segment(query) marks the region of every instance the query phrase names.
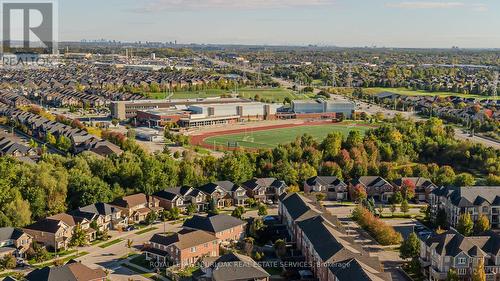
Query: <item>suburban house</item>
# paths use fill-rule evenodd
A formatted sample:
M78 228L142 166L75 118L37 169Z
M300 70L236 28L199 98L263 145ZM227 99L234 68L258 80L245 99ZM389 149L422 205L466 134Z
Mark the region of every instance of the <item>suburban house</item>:
M232 216L222 214L203 217L205 216L194 215L192 218L188 219L184 222L183 227L189 229L202 230L216 236L221 242L225 242L238 241L244 238L246 222Z
M172 263L182 268L193 265L201 258L207 256L219 256L219 245L217 237L205 231L190 229L183 229L176 233L169 235L164 235L156 234L150 239L148 244L144 248L146 259L162 263Z
M277 202L281 194L284 193L287 187L284 181L281 181L274 178L256 178L243 183L242 187L246 189L248 196L258 201L263 202L269 202L267 201Z
M82 264L82 263L73 261L61 266L47 267L36 269L25 276L25 280L30 281L88 281L104 281L108 280L105 271L101 269L92 269Z
M247 196L246 191L243 187L237 185L230 181L217 181L215 182L207 184L210 185L216 186L215 185L223 190L229 194L233 200L232 205L237 206L244 206L246 205L246 201L249 197Z
M223 208L232 206L234 200L230 193L223 189L219 184L215 183L209 183L202 186L196 188L208 195L207 201L212 201L218 208Z
M175 187L160 191L153 194L153 195L159 202L159 206L165 209L169 210L175 207L179 208L181 212L185 212L189 205L195 205L198 212L206 210L207 204L207 196L201 190L190 187L185 186L183 187Z
M66 213L62 213L48 217L48 219L62 221L72 228L73 230L77 225L86 233L87 239L88 241L92 241L96 239L96 232L98 231L90 227L90 220L89 220L85 218L76 217Z
M415 187L415 200L418 201L423 201L428 202L430 194L433 190L437 188L437 186L429 179L421 177L404 177L394 181L393 184L396 189L401 189L404 185L405 182L411 182Z
M257 281L268 281L270 276L263 268L250 257L236 253L229 253L219 257L205 257L202 262L203 266L199 271L194 273L198 277L194 277L195 280L202 281L246 281L250 280Z
M315 278L320 281L338 281L365 280L378 281L392 280L390 273L385 273L381 264L377 258L370 257L366 251L350 236L346 233L339 220L327 212L323 212L318 206L301 195L295 193L282 196L279 202L279 214L281 218L285 223L291 235L292 240L305 258L305 263L310 264L310 268ZM344 264L352 265L352 268L348 266Z
M59 251L59 250L68 248L69 241L72 236L73 231L73 227L61 220L47 218L38 221L28 226L26 226L23 230L32 237L34 242L41 243L47 248Z
M454 230L453 228L441 234L434 234L428 238L420 241L420 255L419 259L424 273L428 280L438 281L439 280L447 280L447 274L450 269L455 269L461 280L470 280L471 274L481 259L484 263L487 280L499 280L500 276L500 237L497 233L490 231L479 236L466 237Z
M102 231L106 230L115 229L126 225L127 223L126 219L122 218L122 211L117 207L104 203L97 203L79 208L69 213L72 215L79 218L84 218L91 222L96 221L98 228L97 230Z
M25 255L25 253L29 248L31 244L32 240L31 236L24 232L22 229L10 227L2 227L0 230L0 258L6 255L12 255L16 257L21 257L22 259Z
M377 176L362 176L358 178L353 180L352 180L350 184L350 188L354 187L359 186L363 187L366 191L368 198L372 198L377 201L387 203L392 196L394 192L394 187L387 181L381 177Z
M348 196L348 186L340 179L334 176L317 176L307 179L304 183L304 193L320 192L325 194L329 200L347 200Z
M127 196L117 199L110 204L117 207L122 210L122 216L126 217L129 224L137 223L141 222L145 220L147 215L151 212L158 212L164 209L159 206L159 200L153 196L149 196L143 193L139 193L137 194Z
M485 215L490 221L491 228L498 229L500 225L500 186L474 186L472 187L442 187L434 189L430 195L429 205L431 209L431 215L436 216L441 209L445 211L447 216L447 220L451 226L456 226L461 215L468 211L471 215L471 219L475 222L481 215Z

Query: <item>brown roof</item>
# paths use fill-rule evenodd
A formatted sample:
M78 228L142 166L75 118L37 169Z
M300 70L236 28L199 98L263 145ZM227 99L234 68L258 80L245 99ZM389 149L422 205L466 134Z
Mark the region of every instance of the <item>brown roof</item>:
M76 279L80 281L87 280L101 280L101 279L106 277L106 273L103 270L99 269L92 269L80 263L76 262L77 263L68 264L68 266L70 270L76 278Z
M120 199L118 199L114 202L112 204L122 207L127 208L133 207L138 205L143 204L148 202L148 197L144 193L140 193L138 194L137 194L126 196Z
M50 219L60 221L62 221L68 225L70 226L74 226L82 222L85 219L78 218L70 215L66 213L61 213L48 217L48 219Z
M167 246L170 245L174 245L181 250L186 249L217 240L217 237L207 232L200 230L196 230L182 229L177 233L167 236L157 234L153 236L149 241L152 242Z

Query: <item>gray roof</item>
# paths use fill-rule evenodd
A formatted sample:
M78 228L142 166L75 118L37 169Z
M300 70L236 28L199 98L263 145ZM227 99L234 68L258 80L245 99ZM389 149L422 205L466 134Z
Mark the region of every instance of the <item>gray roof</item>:
M24 233L21 229L10 227L4 227L0 228L0 243L1 241L10 240L15 240L19 238Z
M90 220L95 218L93 217L101 215L104 216L111 215L119 212L120 210L117 208L111 205L104 203L96 203L90 205L78 208L78 209L71 212L71 215L78 217L86 218Z
M478 236L466 237L456 231L456 230L452 229L444 233L440 234L435 234L427 239L425 242L427 246L435 246L436 252L444 256L455 256L462 252L468 253L470 255L489 253L493 255L497 255L500 248L500 236L493 232L488 232Z
M271 277L268 273L250 257L242 255L235 253L229 253L218 258L212 265L212 275L214 281L226 281L249 280L256 280Z
M334 176L317 176L307 179L306 181L309 186L314 186L318 184L324 186L330 185L337 186L346 186L346 184L340 179Z
M196 215L190 219L188 219L184 222L183 227L202 230L210 232L215 233L232 228L238 226L246 224L246 222L234 217L224 214L215 215L206 217Z
M453 204L458 207L478 206L485 202L491 205L500 205L500 186L476 186L472 187L460 187L454 190L450 195L450 199Z

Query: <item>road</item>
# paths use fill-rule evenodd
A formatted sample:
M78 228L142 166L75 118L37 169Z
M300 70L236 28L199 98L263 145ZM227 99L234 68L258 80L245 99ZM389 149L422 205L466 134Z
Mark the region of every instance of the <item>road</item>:
M498 142L488 139L477 136L475 136L471 137L469 134L464 132L460 129L456 128L455 131L455 138L465 141L469 141L482 144L486 146L491 147L496 149L500 149L500 142Z

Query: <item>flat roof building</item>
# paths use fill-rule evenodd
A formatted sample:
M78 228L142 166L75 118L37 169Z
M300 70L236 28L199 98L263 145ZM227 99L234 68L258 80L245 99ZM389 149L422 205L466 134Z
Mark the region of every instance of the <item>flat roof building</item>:
M292 101L292 111L297 114L310 114L327 113L331 113L342 114L346 118L351 118L356 108L355 103L345 100L328 100L318 99L316 100L298 100Z

